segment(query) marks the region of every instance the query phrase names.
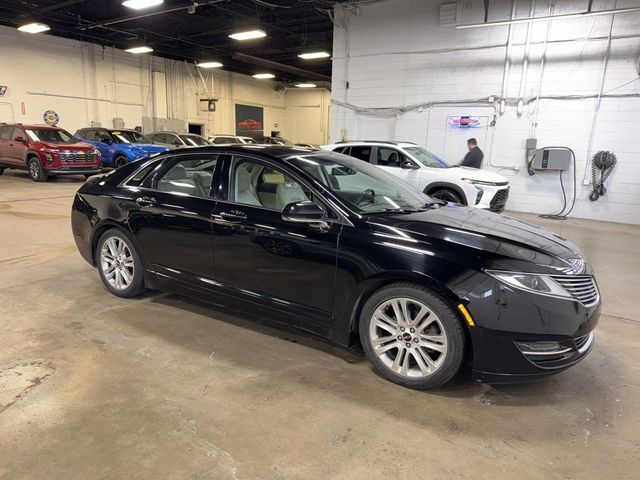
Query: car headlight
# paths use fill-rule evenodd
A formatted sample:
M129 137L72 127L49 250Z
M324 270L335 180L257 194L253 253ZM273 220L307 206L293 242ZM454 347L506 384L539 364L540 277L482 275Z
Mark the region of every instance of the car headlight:
M492 182L477 180L466 178L462 178L461 180L471 184L473 185L477 185L496 186L495 182Z
M567 298L572 298L572 295L548 275L527 273L513 272L490 270L485 270L485 273L508 285L518 289L534 293L551 296Z

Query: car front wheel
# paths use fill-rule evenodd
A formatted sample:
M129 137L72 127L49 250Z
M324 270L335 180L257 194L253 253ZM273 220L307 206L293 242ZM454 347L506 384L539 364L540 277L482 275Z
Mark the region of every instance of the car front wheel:
M398 283L383 288L370 297L364 306L361 314L359 328L360 337L365 353L378 372L387 379L402 386L422 390L436 388L448 382L458 372L463 360L465 348L465 335L461 323L452 308L438 295L425 288L409 283Z
M33 157L28 160L28 168L30 177L33 181L38 182L43 182L47 181L47 175L41 165L39 159Z
M99 240L96 253L96 263L102 280L107 289L117 296L124 297L132 297L144 292L142 265L140 258L132 243L125 234L115 228L104 233Z
M463 204L462 198L458 193L450 189L444 188L442 189L438 189L428 194L430 197L445 201L459 204Z

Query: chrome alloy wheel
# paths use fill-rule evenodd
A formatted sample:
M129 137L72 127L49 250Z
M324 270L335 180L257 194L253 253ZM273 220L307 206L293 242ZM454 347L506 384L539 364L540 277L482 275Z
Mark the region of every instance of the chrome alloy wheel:
M40 173L39 166L37 160L32 159L29 163L29 170L30 174L33 179L38 179L40 175Z
M100 257L102 271L106 279L112 287L118 290L124 290L129 287L133 279L134 273L134 260L128 245L120 238L114 236L107 239L102 246Z
M433 375L442 365L447 354L447 336L442 322L434 312L424 304L416 300L407 298L393 298L382 303L375 311L369 326L369 333L372 347L375 353L384 364L396 374L409 378L424 378Z

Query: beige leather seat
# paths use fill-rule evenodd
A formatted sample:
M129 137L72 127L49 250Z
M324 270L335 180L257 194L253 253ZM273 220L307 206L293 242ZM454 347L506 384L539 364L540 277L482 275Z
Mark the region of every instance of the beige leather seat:
M235 171L235 200L239 203L249 205L262 206L259 198L251 182L251 173L242 165Z
M310 200L309 199L300 186L296 183L290 182L292 183L284 183L278 184L276 194L276 209L281 210L287 205L291 203Z

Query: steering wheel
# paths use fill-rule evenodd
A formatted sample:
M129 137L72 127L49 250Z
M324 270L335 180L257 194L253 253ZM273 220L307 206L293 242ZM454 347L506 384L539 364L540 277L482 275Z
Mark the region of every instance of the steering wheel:
M359 205L366 200L368 200L367 203L369 203L373 204L375 202L375 198L376 192L372 189L370 188L363 191L360 196L356 201L356 205Z

